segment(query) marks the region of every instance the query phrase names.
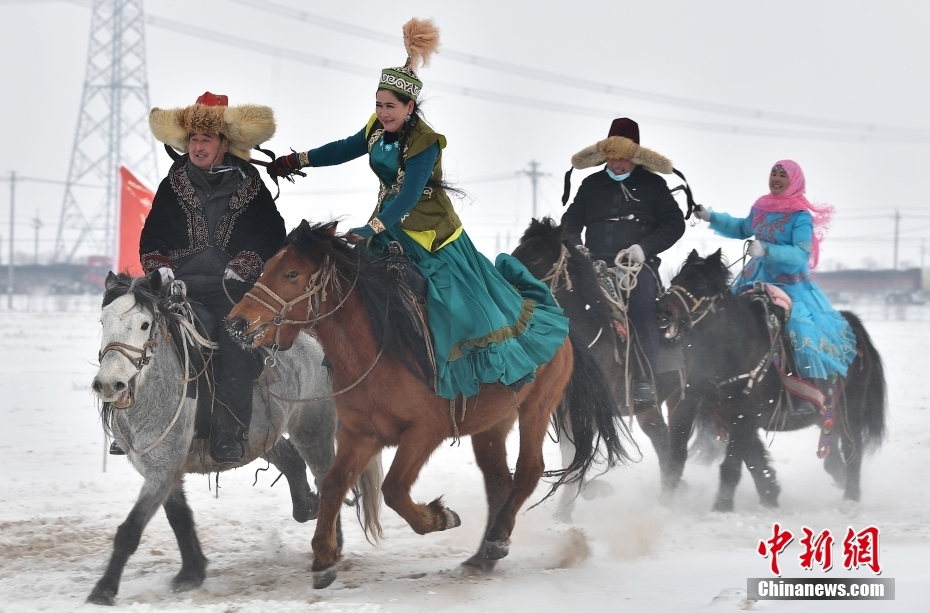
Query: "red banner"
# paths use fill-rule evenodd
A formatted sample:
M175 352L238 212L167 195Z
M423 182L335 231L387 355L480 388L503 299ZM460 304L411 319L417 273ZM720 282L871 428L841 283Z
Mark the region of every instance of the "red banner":
M139 248L141 233L146 217L151 209L154 193L146 187L125 167L120 166L120 188L119 225L117 255L117 270L130 273L135 276L142 275L143 271L140 263Z

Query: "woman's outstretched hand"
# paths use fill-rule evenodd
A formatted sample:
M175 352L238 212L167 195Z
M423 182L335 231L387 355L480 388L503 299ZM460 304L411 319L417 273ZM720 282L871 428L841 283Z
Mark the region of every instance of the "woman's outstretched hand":
M276 158L273 163L267 167L268 173L273 177L279 177L294 182L293 175L298 174L305 177L305 175L299 171L301 167L299 162L297 153L295 152L290 154Z
M710 210L702 205L696 205L694 209L694 215L703 221L710 222L711 214Z
M748 254L752 257L762 257L766 255L766 250L763 242L757 240L750 243L748 250Z

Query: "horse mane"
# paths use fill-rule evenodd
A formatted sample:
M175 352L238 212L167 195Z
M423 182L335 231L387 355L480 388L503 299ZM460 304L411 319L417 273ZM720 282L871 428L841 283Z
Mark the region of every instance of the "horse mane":
M165 315L167 311L163 304L163 296L161 292L161 287L153 290L149 277L145 276L134 277L122 272L110 278L105 289L101 308L105 308L118 298L131 294L135 299L136 303L150 310L154 313Z
M402 362L407 368L428 385L433 385L429 378L435 369L424 342L405 307L405 289L387 269L372 265L378 260L373 260L360 248L351 246L343 236L337 236L333 233L337 222L311 224L304 221L285 237L284 246L291 246L299 253L320 265L326 256L333 258L335 265L353 281L367 311L378 350Z
M567 261L568 273L573 285L573 290L577 292L589 307L592 315L605 325L612 325L612 315L610 307L605 298L591 258L580 250L568 240L564 238L564 229L562 225L558 224L549 215L538 220L532 219L529 226L520 239L522 245L533 239L538 239L547 243L564 245L568 249L570 256Z
M704 271L715 291L727 294L732 280L732 275L726 257L722 254L722 250L718 250L705 258L699 257L695 249L690 253L685 261L679 269L676 277L683 272L690 266L700 266L702 271Z

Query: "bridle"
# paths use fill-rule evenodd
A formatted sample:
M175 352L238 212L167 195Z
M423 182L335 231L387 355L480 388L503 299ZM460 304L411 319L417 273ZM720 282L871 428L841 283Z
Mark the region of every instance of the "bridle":
M270 288L256 280L252 289L259 289L269 298L281 306L277 309L250 291L244 296L256 302L275 315L271 322L275 327L275 337L271 349L271 355L265 358L266 365L273 367L276 363L276 354L279 349L282 326L286 324L308 326L330 316L343 306L356 287L360 274L360 267L358 268L354 279L348 291L343 296L341 285L335 281L338 272L334 261L328 254L319 269L311 274L303 293L288 301L284 299ZM319 311L327 296L327 289L329 285L334 285L340 300L330 311L311 317L314 309ZM307 316L304 320L289 319L288 314L293 307L306 299L307 302Z
M724 296L724 292L719 292L713 296L697 298L688 289L676 284L670 287L665 293L666 296L671 295L677 298L682 304L688 314L690 327L699 322L710 313L715 311L717 301ZM691 301L690 306L685 298Z
M149 338L143 343L142 347L138 347L120 342L109 342L98 354L98 362L102 362L107 353L114 351L123 355L136 369L137 373L145 366L149 364L153 355L155 349L161 340L169 338L162 316L156 312L155 319L151 326L149 333ZM160 339L156 335L157 330L163 331Z
M568 261L571 255L567 247L561 243L560 255L558 259L549 270L544 277L539 279L542 283L547 283L554 298L555 291L559 286L559 279L564 277L566 289L572 291L572 281L569 275L568 268Z

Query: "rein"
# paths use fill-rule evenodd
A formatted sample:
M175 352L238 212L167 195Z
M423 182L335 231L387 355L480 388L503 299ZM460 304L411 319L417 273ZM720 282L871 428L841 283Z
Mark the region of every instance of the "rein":
M540 279L541 282L548 283L551 293L554 294L559 285L559 279L564 277L566 289L572 291L572 281L569 275L568 268L568 259L571 257L568 248L563 244L561 244L560 256L550 269L546 275Z

